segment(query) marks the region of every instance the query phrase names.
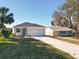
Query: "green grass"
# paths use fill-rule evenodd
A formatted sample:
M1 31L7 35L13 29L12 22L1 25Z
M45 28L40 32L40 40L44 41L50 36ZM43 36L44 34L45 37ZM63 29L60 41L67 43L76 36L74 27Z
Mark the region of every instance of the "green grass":
M79 37L75 36L71 37L68 38L77 39L79 40Z
M53 37L59 40L65 41L70 43L79 45L79 42L78 37Z
M14 42L9 39L3 38L5 37L0 37L0 45L3 44L1 45L5 44L3 45L8 44L17 44L19 42Z
M9 45L5 44L6 45L2 44L0 46L0 59L75 59L73 57L66 53L60 50L50 46L51 45L48 45L38 40L37 40L30 38L24 39L26 38L23 38L19 39L11 39L13 40L9 42L18 42L18 44L7 44Z

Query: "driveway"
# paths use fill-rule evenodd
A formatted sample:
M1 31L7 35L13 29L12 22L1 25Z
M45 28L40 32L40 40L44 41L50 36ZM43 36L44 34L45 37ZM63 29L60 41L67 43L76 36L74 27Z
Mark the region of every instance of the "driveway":
M63 41L58 40L54 38L46 37L32 37L34 38L41 41L50 45L63 51L69 54L77 59L79 59L79 45L77 45Z

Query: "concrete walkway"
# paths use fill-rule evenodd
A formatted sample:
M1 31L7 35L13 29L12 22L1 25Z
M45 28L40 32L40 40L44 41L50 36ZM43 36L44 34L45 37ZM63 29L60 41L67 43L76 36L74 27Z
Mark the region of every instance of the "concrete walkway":
M58 40L54 38L46 37L32 37L34 38L48 44L61 50L71 55L72 56L76 58L74 59L79 59L79 45L77 45L63 41Z

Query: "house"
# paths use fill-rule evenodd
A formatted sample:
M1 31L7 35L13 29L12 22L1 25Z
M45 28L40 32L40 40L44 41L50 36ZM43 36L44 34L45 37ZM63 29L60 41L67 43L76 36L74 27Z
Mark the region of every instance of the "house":
M45 29L46 27L38 24L26 22L24 23L13 26L13 33L17 36L44 36L45 34Z
M47 27L45 30L45 34L48 36L69 36L73 35L72 31L73 30L67 27L55 26L51 27Z

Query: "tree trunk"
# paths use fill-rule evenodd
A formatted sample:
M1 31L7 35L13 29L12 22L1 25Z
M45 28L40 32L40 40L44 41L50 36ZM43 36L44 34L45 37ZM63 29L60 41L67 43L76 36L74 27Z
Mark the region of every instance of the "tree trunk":
M75 32L76 36L78 36L78 31L76 27Z
M3 32L4 29L4 18L2 16L1 21L1 28Z

